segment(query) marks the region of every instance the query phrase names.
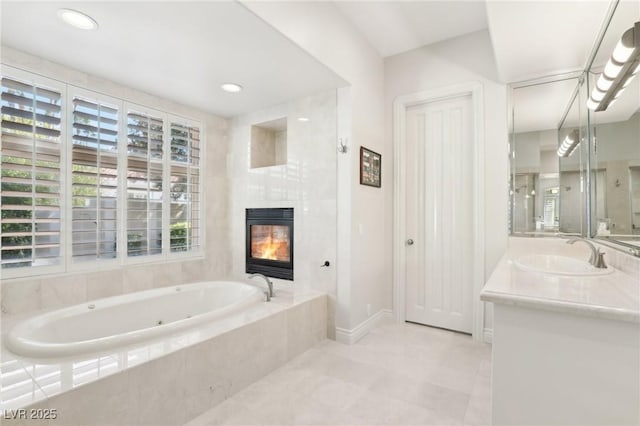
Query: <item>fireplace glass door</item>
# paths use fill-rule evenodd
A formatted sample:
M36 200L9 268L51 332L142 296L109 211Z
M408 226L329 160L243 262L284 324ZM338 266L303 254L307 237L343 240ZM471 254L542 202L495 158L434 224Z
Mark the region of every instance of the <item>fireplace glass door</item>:
M251 237L251 258L266 259L285 262L290 262L290 244L289 227L282 225L253 225L250 227Z
M246 273L261 273L267 276L272 277L293 280L293 208L261 208L259 209L247 209L246 224Z

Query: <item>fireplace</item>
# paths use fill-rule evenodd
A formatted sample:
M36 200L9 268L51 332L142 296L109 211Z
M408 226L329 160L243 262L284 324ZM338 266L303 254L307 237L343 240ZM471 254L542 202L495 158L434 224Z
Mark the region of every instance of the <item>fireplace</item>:
M293 280L293 251L294 231L293 208L258 208L254 209L246 209L246 273L261 273L270 277Z

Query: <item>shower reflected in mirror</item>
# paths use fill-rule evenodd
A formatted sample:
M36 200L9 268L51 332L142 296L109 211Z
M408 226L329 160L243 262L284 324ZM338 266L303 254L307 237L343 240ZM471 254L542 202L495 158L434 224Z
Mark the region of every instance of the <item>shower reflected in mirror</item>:
M577 104L573 101L578 91L579 73L512 85L511 97L512 117L510 140L510 189L511 233L520 235L555 234L560 232L581 235L584 221L581 205L583 193L579 190L582 186L581 172L583 164L581 159L584 148L580 146L580 116ZM563 157L559 157L559 150L564 142L566 151ZM573 137L574 143L567 144L567 137Z

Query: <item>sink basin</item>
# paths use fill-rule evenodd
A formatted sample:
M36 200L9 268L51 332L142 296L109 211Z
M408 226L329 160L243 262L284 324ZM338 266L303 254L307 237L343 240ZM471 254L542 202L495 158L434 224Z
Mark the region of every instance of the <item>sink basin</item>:
M611 267L605 268L595 268L586 261L562 256L554 255L537 254L533 255L527 255L514 260L515 266L523 271L544 273L557 275L580 276L593 276L606 275L611 273L615 270Z

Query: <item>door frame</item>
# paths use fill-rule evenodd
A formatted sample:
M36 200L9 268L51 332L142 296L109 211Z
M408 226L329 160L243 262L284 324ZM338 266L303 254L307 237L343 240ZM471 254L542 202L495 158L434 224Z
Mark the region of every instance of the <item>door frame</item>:
M444 100L456 97L470 95L472 100L473 121L472 125L474 178L473 193L473 242L472 335L475 340L484 341L484 303L480 299L480 292L484 284L485 262L484 252L485 244L484 219L485 215L484 134L484 110L483 87L479 81L464 83L410 94L397 97L393 104L394 116L393 130L394 154L394 217L393 266L394 314L397 321L402 322L406 321L406 247L405 243L406 233L406 178L404 173L406 162L406 114L409 107L416 105Z

